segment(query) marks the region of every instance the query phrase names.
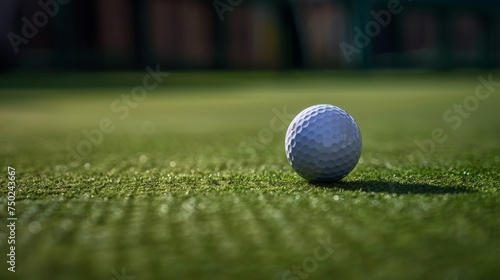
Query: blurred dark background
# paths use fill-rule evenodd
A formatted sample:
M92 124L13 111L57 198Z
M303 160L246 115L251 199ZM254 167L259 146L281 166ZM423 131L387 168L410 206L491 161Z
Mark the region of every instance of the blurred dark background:
M381 68L423 68L438 69L499 67L500 60L500 0L452 0L400 0L401 12L392 16L388 25L380 28L380 33L373 37L367 46L359 49L359 53L353 54L349 63L340 47L342 42L354 46L355 27L363 28L374 19L372 13L387 9L389 1L363 0L178 0L0 0L0 69L67 69L84 70L143 69L145 64L158 63L165 69L354 69ZM26 26L26 20L34 27L35 31Z

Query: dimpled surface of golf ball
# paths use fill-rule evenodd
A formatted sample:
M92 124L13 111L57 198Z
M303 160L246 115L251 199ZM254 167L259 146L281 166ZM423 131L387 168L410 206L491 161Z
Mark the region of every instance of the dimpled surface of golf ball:
M340 180L352 171L356 165L360 157L362 146L361 134L358 126L354 119L345 111L335 106L326 104L322 104L309 107L302 111L294 118L289 126L286 134L285 145L286 154L289 162L292 167L300 176L309 181L318 182L330 182Z

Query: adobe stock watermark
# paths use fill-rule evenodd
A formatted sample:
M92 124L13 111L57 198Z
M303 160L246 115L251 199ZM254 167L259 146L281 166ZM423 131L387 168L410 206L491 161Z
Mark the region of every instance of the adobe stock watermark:
M34 38L39 32L39 28L44 28L48 23L50 18L54 17L58 14L60 10L60 6L68 4L72 0L39 0L38 4L41 9L34 13L31 20L26 17L22 17L21 20L23 24L21 30L21 36L11 31L7 36L16 54L20 53L19 52L19 46L22 44L28 44L30 39Z
M285 105L281 111L276 108L271 109L274 115L270 120L268 127L265 127L259 130L257 136L251 137L241 143L238 147L239 153L252 153L258 150L262 150L274 140L276 133L286 131L288 126L295 116L295 115L287 113L287 109Z
M124 94L119 98L116 99L111 103L110 108L112 113L116 114L116 118L121 121L125 120L130 114L131 110L136 108L148 97L148 92L156 89L170 73L161 73L159 65L156 65L156 70L147 65L146 68L147 73L142 80L142 84L133 88L129 94ZM99 146L104 141L104 136L114 131L116 127L115 122L109 117L104 117L98 122L97 127L89 130L85 129L81 131L83 138L74 146L67 145L65 149L68 151L66 158L70 165L74 167L78 166L86 156L89 156L95 146Z
M213 0L213 5L218 16L220 21L224 21L224 14L227 12L231 12L233 11L235 7L239 6L243 1L244 0Z
M442 118L443 122L448 126L448 129L457 130L461 127L465 119L471 117L472 113L476 111L480 108L480 104L490 98L492 93L494 93L496 87L500 87L500 82L493 81L492 73L488 75L487 79L482 76L477 77L479 83L476 87L474 93L467 96L460 103L456 103L451 106L443 113ZM429 138L421 139L416 139L414 142L418 149L419 150L412 153L407 158L413 162L418 156L422 160L424 160L426 155L432 154L436 149L439 144L443 144L450 138L444 128L440 127L436 127L431 132Z
M109 280L133 280L137 277L129 275L127 275L127 274L124 267L121 270L121 274L119 274L116 270L112 270L111 273L113 276L114 277Z
M381 30L389 25L392 19L393 15L396 15L402 12L404 8L401 5L400 0L389 0L387 3L387 9L384 9L377 12L373 10L369 13L374 19L365 24L363 31L360 27L356 26L355 25L354 30L353 45L345 42L346 41L341 42L339 46L347 62L350 64L352 60L351 56L355 54L360 54L363 48L367 47L371 42L372 39L380 34Z
M340 244L332 243L329 235L324 239L318 238L317 241L319 245L315 248L312 255L304 258L300 264L295 264L291 266L289 270L285 271L282 275L281 280L301 280L308 279L312 273L316 271L318 267L318 265L328 259L333 253L336 248L340 247Z

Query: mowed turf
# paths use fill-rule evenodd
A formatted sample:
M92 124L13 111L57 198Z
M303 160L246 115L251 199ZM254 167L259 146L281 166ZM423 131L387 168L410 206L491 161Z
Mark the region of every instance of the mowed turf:
M500 151L499 86L487 97L485 88L481 91L484 100L474 99L480 73L373 73L357 74L328 72L306 73L172 73L141 102L124 104L120 99L141 83L145 72L132 73L11 74L0 76L0 155L3 173L0 177L0 219L1 279L356 279L496 279L500 273L500 198L499 187ZM307 183L295 174L287 162L283 145L287 122L304 108L319 103L334 104L348 111L359 123L363 139L362 157L356 169L340 183L318 185ZM16 274L7 271L7 166L15 167L17 174L17 194ZM86 139L81 130L95 132L104 118L109 118L114 131L103 134L102 142L91 146L78 162L67 148L77 150ZM454 113L454 104L468 103L463 113ZM491 78L500 81L500 74L495 72Z

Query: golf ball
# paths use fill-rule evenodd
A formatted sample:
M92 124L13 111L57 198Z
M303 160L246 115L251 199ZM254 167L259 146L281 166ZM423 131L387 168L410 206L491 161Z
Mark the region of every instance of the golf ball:
M356 165L360 157L362 146L361 134L358 126L354 119L346 112L338 107L326 104L310 106L298 114L292 121L287 130L285 142L285 149L287 158L291 166L300 176L309 181L324 182L338 181L344 177L352 171Z

